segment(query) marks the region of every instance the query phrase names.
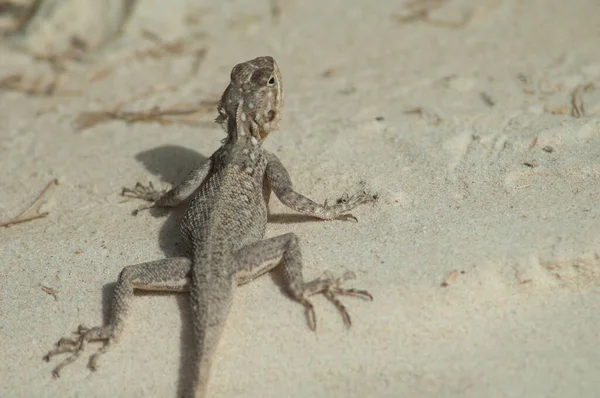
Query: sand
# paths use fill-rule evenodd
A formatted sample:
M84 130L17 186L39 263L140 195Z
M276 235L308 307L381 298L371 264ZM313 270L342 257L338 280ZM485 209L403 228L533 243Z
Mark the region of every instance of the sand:
M268 2L177 1L165 2L141 0L132 8L120 35L93 49L81 62L62 60L61 79L51 95L42 95L53 83L52 67L5 41L0 50L2 76L24 74L23 79L0 93L0 221L14 217L27 207L52 178L60 182L42 202L47 217L0 229L0 397L175 397L186 392L194 352L186 295L139 294L121 342L102 358L95 374L86 369L87 357L99 346L94 344L55 381L50 375L59 358L44 363L41 356L79 324L98 325L106 318L113 285L123 266L178 254L177 214L146 212L131 216L139 202L119 196L121 188L143 181L167 188L216 150L224 133L211 121L216 115L212 104L188 119L170 124L109 121L78 130L80 113L114 110L137 111L215 101L226 86L232 65L260 55L274 55L283 72L287 105L280 129L264 143L287 167L298 191L320 202L364 187L381 195L377 203L354 210L359 223L305 221L274 200L267 236L293 231L301 238L307 278L350 270L358 276L351 284L371 291L374 302L345 299L354 326L347 331L334 307L322 297L315 297L318 332L309 332L301 307L283 294L278 276L266 276L238 289L214 363L210 397L600 397L600 217L600 4L595 0L518 0L448 1L425 16L413 17L406 3L391 1L279 1L274 14ZM20 44L32 52L51 34L58 49L69 41L53 26L47 35L33 34ZM115 25L94 26L86 17L79 22L88 24L92 43ZM181 46L160 46L158 40Z

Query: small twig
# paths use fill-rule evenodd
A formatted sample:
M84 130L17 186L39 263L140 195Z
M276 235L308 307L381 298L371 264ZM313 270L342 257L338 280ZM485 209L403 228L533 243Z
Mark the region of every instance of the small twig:
M545 106L543 111L553 114L567 115L569 114L576 118L580 118L585 116L585 112L583 98L582 94L586 92L595 88L594 82L587 82L589 83L577 85L573 91L571 95L571 103L560 107Z
M46 293L52 296L53 296L56 301L58 300L57 293L59 293L55 290L49 287L47 287L43 285L41 285L41 289Z
M584 105L582 95L581 96L584 86L580 84L575 89L572 94L572 99L571 103L572 105L572 116L579 118L584 116Z
M446 0L414 0L407 2L404 6L404 8L412 11L407 15L402 16L395 14L391 16L396 22L401 23L410 23L418 21L428 21L430 12L440 8L448 1Z
M451 21L434 18L431 17L431 13L436 10L439 9L447 3L447 0L414 0L405 5L406 9L410 10L410 14L404 15L393 14L392 19L401 24L420 22L427 23L433 26L448 28L460 28L465 26L474 18L474 11L470 10L463 14L460 20L456 21Z
M530 187L534 184L529 183L531 184L521 185L522 186L517 186L514 188L519 190L521 189L525 189Z
M194 75L198 69L207 52L207 48L199 48L190 49L194 43L186 43L180 40L165 42L156 34L145 29L142 33L144 37L153 42L154 46L150 48L136 51L111 65L103 67L100 69L92 72L88 78L88 82L96 82L106 77L122 64L127 63L140 61L146 59L159 59L167 56L193 54L194 58L190 75Z
M538 163L535 159L531 161L527 161L523 162L524 165L528 167L533 168L538 167Z
M444 282L440 283L442 287L446 287L450 285L456 278L458 274L458 271L456 270L452 270Z
M594 88L594 82L589 82L587 83L578 85L573 92L571 104L572 104L572 116L579 118L585 116L584 104L583 99L582 93L586 92Z
M0 227L9 227L9 226L29 221L44 217L48 215L50 213L46 212L42 212L44 213L39 213L34 215L28 216L19 216L13 219L2 222L0 222Z
M108 76L114 69L114 67L106 67L93 71L92 72L87 79L89 83L93 83L101 80Z
M139 60L150 58L151 59L158 59L168 55L177 55L183 53L185 49L185 44L178 40L173 42L161 42L156 44L156 46L151 48L134 52L132 58Z
M434 125L438 125L442 122L442 118L435 113L424 108L419 106L405 110L404 113L408 115L415 114L421 116L421 118Z
M68 95L78 94L82 91L63 91L59 90L64 76L60 73L53 73L52 76L44 75L40 75L33 79L29 79L23 74L13 74L0 78L0 90L12 91L16 91L31 95L50 96L57 94Z
M168 55L178 55L184 53L188 48L188 44L185 43L180 39L168 42L163 40L159 35L145 28L142 32L143 37L155 44L155 46L147 49L135 51L134 53L127 58L135 60L140 60L149 58L154 59L158 59Z
M537 145L538 141L538 136L537 136L533 138L529 145L529 147L530 149L535 147Z
M59 184L57 179L53 179L42 191L31 206L24 211L16 217L10 220L5 221L0 223L0 227L7 227L12 225L29 221L47 216L50 213L46 212L39 213L39 208L48 194L52 188Z
M195 126L202 125L203 123L192 119L214 110L217 103L216 101L204 101L194 105L177 105L165 108L154 107L144 111L135 112L115 110L111 111L85 112L81 113L75 122L76 129L81 130L86 129L98 124L113 120L120 120L128 123L143 122L149 123L156 122L165 125L177 123ZM185 117L170 118L174 116L183 116Z
M567 115L571 112L571 108L573 108L569 105L565 105L560 107L545 106L544 109L545 112L556 115Z

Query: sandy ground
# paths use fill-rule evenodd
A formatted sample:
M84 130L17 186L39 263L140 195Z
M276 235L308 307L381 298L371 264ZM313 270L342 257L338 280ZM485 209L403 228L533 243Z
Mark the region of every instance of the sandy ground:
M268 1L139 1L129 14L121 35L79 62L60 59L55 68L5 43L1 46L1 77L24 74L0 93L0 218L6 221L26 208L52 178L60 182L43 201L44 218L0 229L0 397L175 397L186 392L193 349L187 296L139 294L121 343L103 357L95 374L86 369L86 360L98 345L90 345L78 361L63 370L61 379L53 380L50 372L60 359L45 364L41 356L79 324L98 325L106 318L110 295L122 266L178 254L176 214L152 213L130 214L141 203L120 197L120 188L141 181L163 186L175 183L217 148L224 133L210 121L217 115L213 107L196 104L218 100L234 64L261 55L275 56L284 76L287 103L281 128L264 143L286 164L297 190L320 202L363 187L380 193L378 203L355 210L359 222L294 222L291 212L274 199L268 236L294 231L302 241L306 277L316 277L326 270L338 274L350 269L358 275L353 285L370 290L375 302L345 299L354 321L347 331L334 307L322 297L315 298L319 331L309 332L301 307L282 294L279 278L266 276L238 289L212 371L211 397L600 397L600 248L600 4L595 0L518 0L448 1L425 16L410 18L411 7L397 1L281 1L274 14ZM181 105L199 107L199 114L171 124L107 121L79 130L77 123L82 112L162 109ZM61 78L52 92L55 73Z

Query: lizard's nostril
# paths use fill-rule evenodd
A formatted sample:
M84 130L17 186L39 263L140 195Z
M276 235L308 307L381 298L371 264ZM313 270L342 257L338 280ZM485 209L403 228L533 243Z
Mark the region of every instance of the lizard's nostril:
M267 119L269 122L273 121L276 115L275 111L271 110L269 111L268 111L267 115Z

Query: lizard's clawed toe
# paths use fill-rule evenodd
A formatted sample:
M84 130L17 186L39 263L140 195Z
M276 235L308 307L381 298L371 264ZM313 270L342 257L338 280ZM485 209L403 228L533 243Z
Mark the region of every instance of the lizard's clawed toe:
M342 214L337 217L338 220L346 221L348 220L356 222L358 222L358 219L353 214L347 213L349 214Z
M305 295L323 294L326 298L334 304L342 316L344 322L347 327L351 327L351 318L345 306L337 296L351 296L371 301L374 299L368 291L351 288L346 288L340 287L343 283L356 277L355 273L351 271L347 271L340 278L335 278L327 271L318 278L306 284L305 291ZM316 318L312 304L303 296L299 299L306 309L310 330L316 330Z
M145 200L150 202L154 202L164 195L165 190L157 190L150 181L147 186L137 182L134 188L128 188L126 187L122 188L121 195L127 197Z
M369 194L364 190L363 190L351 196L346 193L341 196L336 202L336 204L329 206L326 200L324 205L325 209L331 213L330 219L341 220L345 221L348 220L358 222L358 219L353 215L348 212L360 205L376 201L377 195L373 194Z
M107 328L98 328L100 327L91 328L80 324L78 328L73 334L77 335L76 339L68 338L62 338L56 343L55 348L47 353L42 359L49 361L51 357L60 354L67 353L71 354L55 367L52 373L53 377L58 378L62 369L77 359L83 351L87 342L99 340L107 340L108 342L98 350L98 352L90 357L90 362L88 366L92 370L96 370L96 361L99 355L105 352L112 333L111 329Z

